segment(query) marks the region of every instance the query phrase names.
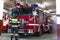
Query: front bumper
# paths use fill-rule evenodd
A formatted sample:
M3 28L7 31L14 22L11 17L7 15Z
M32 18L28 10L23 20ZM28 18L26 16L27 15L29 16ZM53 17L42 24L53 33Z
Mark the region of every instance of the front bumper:
M35 32L31 29L25 30L23 29L19 29L18 33L29 33L27 34L31 33L33 33Z

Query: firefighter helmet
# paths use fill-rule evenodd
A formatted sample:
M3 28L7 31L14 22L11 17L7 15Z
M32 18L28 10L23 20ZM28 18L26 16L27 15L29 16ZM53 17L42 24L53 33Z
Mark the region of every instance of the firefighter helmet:
M20 5L20 2L17 2L14 4L19 5Z
M14 3L16 5L20 5L20 2L18 2L15 0Z

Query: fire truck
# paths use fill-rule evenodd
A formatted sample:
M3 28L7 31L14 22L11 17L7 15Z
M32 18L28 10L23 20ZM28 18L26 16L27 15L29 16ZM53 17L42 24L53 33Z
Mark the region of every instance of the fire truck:
M48 16L41 10L38 9L37 10L32 10L35 9L35 7L32 7L32 6L22 7L22 8L16 10L14 9L12 10L12 16L16 16L19 22L20 22L20 27L19 27L19 31L18 31L19 34L35 34L35 35L41 36L43 34L43 32L48 32L51 33L53 29L52 24L53 24L53 21L50 18L48 18ZM4 27L6 27L5 30L6 30L6 28L8 29L11 29L9 28L10 26L9 26L9 20L7 25L3 27L2 25L3 28L1 29L4 30ZM19 10L18 12L17 10ZM7 28L8 25L8 28ZM10 20L10 19L9 19Z
M3 20L3 26L1 28L2 31L7 32L7 31L9 27L9 19L10 17L6 10L4 8L3 16L2 20L3 18L2 22Z
M8 11L4 9L3 12L3 18L2 16L3 26L2 25L1 29L2 32L6 32L7 34L8 30L9 28L10 30L10 27L9 22L11 17L9 12L8 14Z
M12 16L16 16L17 18L18 20L19 18L18 22L19 20L21 27L20 25L18 33L21 34L34 34L40 36L44 33L42 32L47 32L51 33L53 28L52 27L53 22L52 24L53 21L49 18L47 18L49 17L45 14L44 13L42 10L36 9L38 10L32 10L36 8L37 7L26 6L28 7L23 7L19 9L19 11L13 9L12 12Z

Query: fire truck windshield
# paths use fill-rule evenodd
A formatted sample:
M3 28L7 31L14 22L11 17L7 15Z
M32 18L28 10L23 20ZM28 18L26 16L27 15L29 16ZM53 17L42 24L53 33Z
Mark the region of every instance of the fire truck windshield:
M20 15L32 15L33 13L32 14L33 9L31 8L24 8L22 9L16 9L12 10L12 14L10 14L14 17L16 17Z

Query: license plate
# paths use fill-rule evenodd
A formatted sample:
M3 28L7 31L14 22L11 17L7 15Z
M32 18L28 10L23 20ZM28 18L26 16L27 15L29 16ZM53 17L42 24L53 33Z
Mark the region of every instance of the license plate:
M12 27L19 27L16 25L12 25Z

